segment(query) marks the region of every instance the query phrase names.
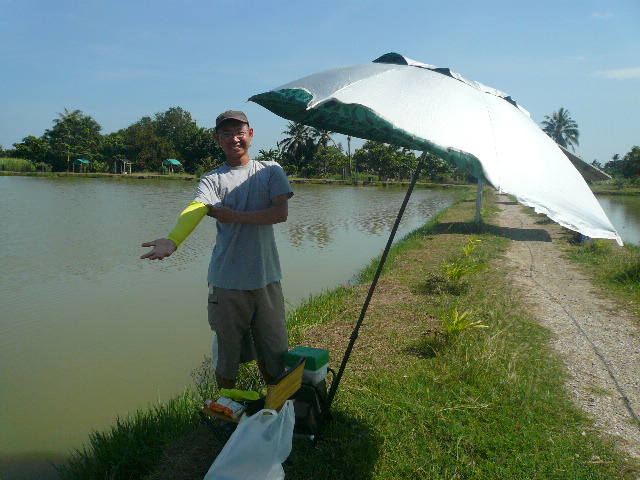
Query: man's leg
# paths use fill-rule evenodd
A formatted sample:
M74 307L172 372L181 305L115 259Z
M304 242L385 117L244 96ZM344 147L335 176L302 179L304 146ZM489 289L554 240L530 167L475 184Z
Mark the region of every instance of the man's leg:
M284 300L281 289L280 282L275 282L259 290L254 291L256 302L256 310L251 327L252 334L258 357L258 366L263 377L268 384L285 370L284 356L288 350L288 333L286 324Z
M215 375L216 379L217 385L219 389L234 389L235 387L236 379L230 380L219 376L217 371Z
M266 365L263 359L258 358L256 361L257 365L262 377L267 385L271 385L275 378L269 374L267 370Z
M218 361L216 367L216 380L219 388L234 388L240 362L250 361L256 358L250 331L250 323L252 316L252 307L246 291L221 289L213 287L210 291L208 302L208 318L210 326L216 333L216 339L218 343Z

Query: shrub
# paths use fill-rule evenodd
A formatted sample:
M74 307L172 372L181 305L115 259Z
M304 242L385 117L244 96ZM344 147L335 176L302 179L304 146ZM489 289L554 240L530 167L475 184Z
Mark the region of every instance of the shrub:
M36 171L36 167L31 161L24 159L18 158L2 157L0 160L0 171L25 172L32 172Z

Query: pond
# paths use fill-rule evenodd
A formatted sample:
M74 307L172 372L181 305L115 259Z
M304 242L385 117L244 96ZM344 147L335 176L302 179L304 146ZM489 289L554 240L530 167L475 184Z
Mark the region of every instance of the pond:
M0 439L0 478L56 478L47 462L61 462L73 448L82 448L91 430L104 430L119 416L170 398L194 383L189 373L211 352L211 334L206 318L206 273L215 230L213 219L206 218L172 258L154 262L139 260L142 243L168 234L181 210L193 199L195 182L62 178L0 177L0 218L4 234L0 249L3 275L0 281ZM406 189L320 185L295 185L288 222L275 226L282 265L284 294L290 308L312 295L350 281L357 271L382 252ZM454 192L418 189L413 194L396 238L402 237L454 202Z
M598 195L597 198L603 209L622 238L625 243L640 245L640 195L633 196L613 195Z

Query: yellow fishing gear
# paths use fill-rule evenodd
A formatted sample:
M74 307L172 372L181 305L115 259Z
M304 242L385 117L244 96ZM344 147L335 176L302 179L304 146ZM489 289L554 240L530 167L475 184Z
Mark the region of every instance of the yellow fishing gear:
M174 228L167 237L171 240L176 244L176 248L189 236L199 223L209 211L209 207L200 202L194 201L182 212Z

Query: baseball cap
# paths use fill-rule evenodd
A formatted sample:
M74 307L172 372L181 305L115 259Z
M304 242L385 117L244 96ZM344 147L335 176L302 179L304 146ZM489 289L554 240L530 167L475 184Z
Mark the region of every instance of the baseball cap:
M236 120L245 123L250 124L245 114L240 111L229 110L220 114L216 119L216 123L215 130L224 122L228 120Z

